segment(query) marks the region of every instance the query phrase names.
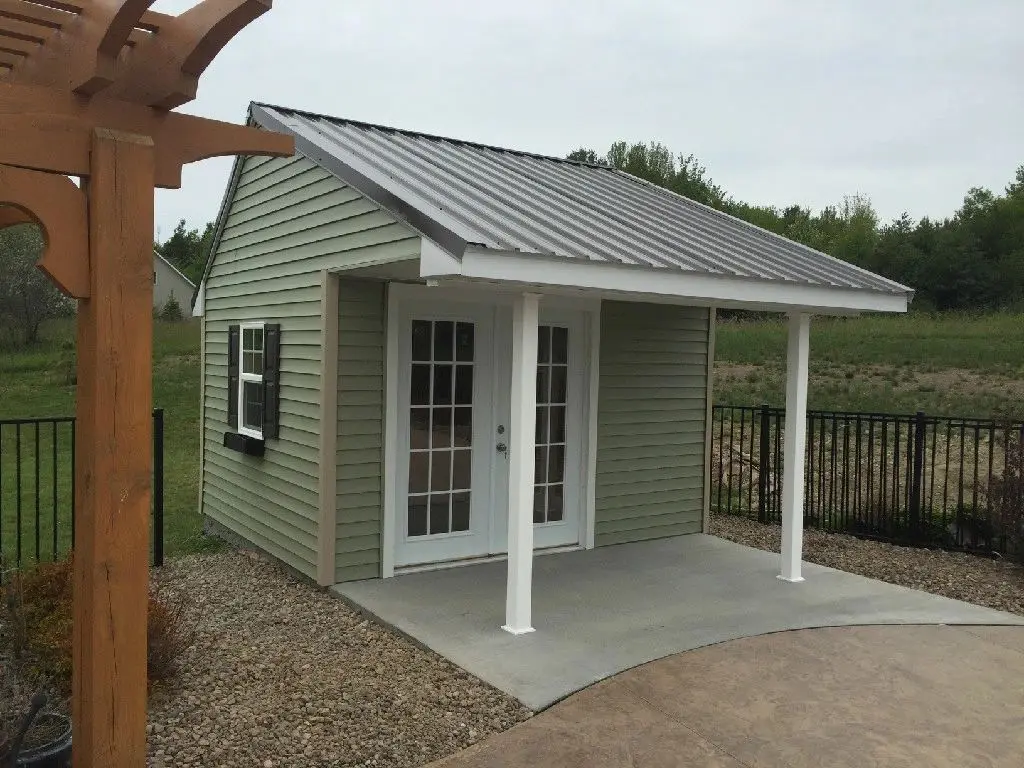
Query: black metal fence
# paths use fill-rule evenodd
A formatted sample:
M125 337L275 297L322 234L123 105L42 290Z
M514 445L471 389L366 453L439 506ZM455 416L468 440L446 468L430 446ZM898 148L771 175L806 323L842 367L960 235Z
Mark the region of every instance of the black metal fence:
M0 565L18 568L27 563L58 559L72 547L74 539L75 457L75 417L0 419ZM152 563L162 566L164 555L163 495L164 479L164 409L154 409L153 414L153 451L154 469L152 503Z
M1024 537L1024 422L896 414L808 411L803 523L808 527L907 544L975 551L1006 553L1018 550ZM714 511L751 517L765 523L781 521L782 471L785 410L776 407L714 406L712 429L711 507Z

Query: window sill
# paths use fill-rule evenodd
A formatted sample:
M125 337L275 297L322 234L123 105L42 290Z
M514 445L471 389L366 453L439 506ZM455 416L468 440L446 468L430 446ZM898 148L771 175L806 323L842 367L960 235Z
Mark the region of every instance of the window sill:
M230 432L225 432L223 442L224 447L250 456L259 457L263 457L265 452L265 440L238 433Z

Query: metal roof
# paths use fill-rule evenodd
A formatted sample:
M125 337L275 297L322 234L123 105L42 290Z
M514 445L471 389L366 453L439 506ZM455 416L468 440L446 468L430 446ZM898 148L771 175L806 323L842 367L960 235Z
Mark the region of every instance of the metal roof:
M252 119L265 127L295 134L298 150L460 258L469 244L497 250L721 276L897 294L912 294L909 288L607 166L571 161L261 104L252 105Z

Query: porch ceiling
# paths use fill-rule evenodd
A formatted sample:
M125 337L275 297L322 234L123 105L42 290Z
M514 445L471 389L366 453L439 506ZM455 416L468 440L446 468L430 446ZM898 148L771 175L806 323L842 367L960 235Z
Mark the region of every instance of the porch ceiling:
M731 639L799 628L867 624L1024 624L1020 617L814 565L804 565L807 581L797 586L777 580L778 556L702 534L534 558L534 633L515 637L499 629L505 617L506 563L498 562L336 585L333 590L344 599L538 711L608 676L658 658Z

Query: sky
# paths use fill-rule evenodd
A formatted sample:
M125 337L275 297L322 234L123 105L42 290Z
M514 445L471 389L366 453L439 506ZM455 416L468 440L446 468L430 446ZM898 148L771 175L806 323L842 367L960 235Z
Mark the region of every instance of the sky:
M201 79L198 98L181 111L241 123L251 100L558 156L584 145L603 154L614 140L662 142L676 152L696 155L719 185L738 201L781 206L797 203L817 209L855 193L868 196L884 221L901 215L943 217L952 214L972 185L1002 191L1024 159L1024 1L1013 0L715 0L276 0L272 9L232 41ZM181 190L157 192L157 237L166 238L180 218L195 228L215 219L231 167L230 159L212 159L186 167ZM156 0L153 9L177 14L196 0Z

